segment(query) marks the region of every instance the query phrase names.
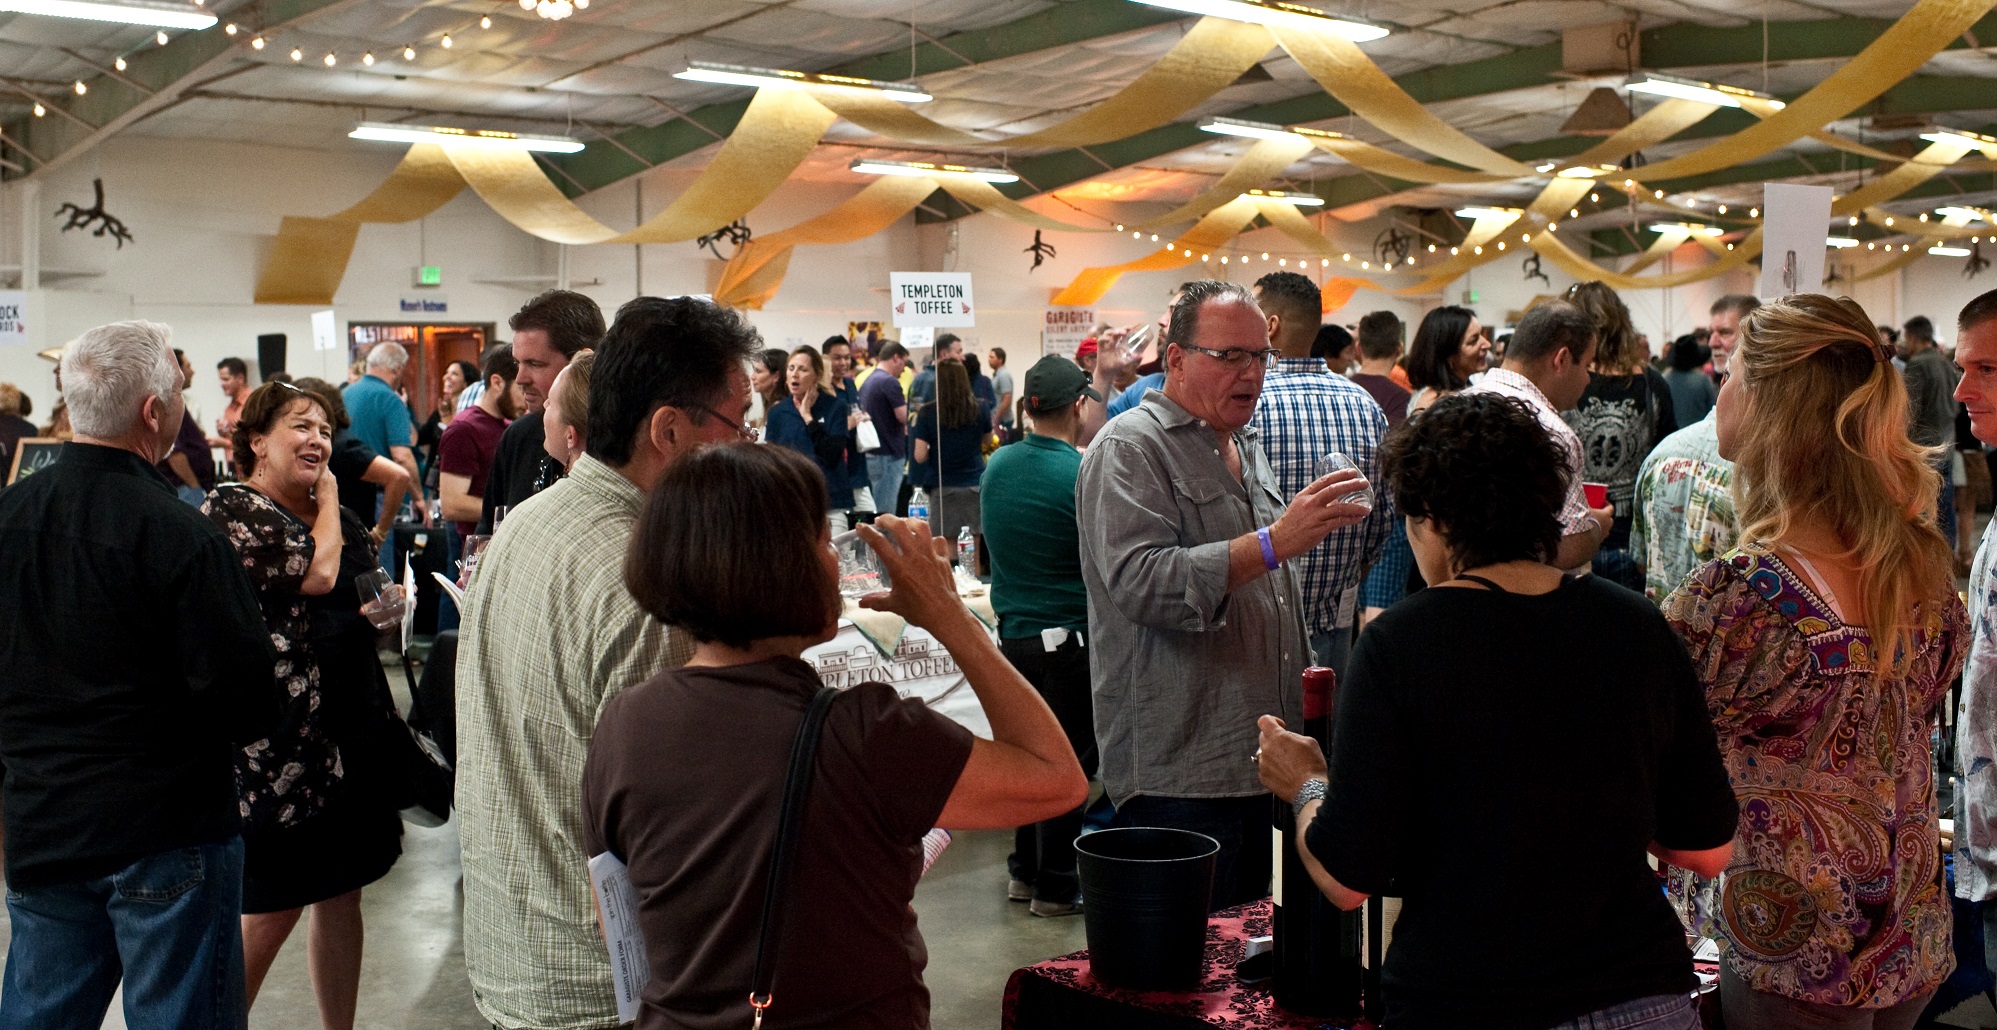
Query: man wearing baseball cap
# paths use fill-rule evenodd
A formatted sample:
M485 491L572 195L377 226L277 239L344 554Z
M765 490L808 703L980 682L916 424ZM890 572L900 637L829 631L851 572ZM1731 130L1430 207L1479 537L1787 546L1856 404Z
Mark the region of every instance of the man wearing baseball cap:
M990 457L981 481L980 498L992 578L991 599L999 621L1001 651L1045 699L1062 726L1086 774L1094 776L1097 758L1088 653L1084 650L1089 608L1082 577L1075 491L1081 460L1076 445L1084 402L1101 399L1079 366L1065 358L1048 354L1025 373L1022 390L1031 430L1019 445L1002 447ZM1032 915L1054 917L1080 912L1073 842L1083 826L1081 807L1053 819L1017 829L1010 867L1009 899L1029 903Z

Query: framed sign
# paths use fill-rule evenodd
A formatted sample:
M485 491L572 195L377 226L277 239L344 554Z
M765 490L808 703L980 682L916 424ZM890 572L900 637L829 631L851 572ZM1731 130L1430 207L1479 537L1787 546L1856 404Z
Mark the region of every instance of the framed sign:
M12 454L6 485L12 485L22 479L53 464L64 441L54 438L41 438L29 437L18 440Z

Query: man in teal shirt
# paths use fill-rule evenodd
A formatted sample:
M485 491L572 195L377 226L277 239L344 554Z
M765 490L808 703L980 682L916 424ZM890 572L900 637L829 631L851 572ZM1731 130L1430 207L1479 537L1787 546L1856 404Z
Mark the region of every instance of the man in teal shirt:
M1001 448L990 457L981 481L980 496L992 579L991 600L1000 621L1000 647L1009 661L1040 692L1060 722L1086 774L1094 776L1097 761L1088 655L1086 651L1087 597L1082 575L1075 492L1081 461L1076 446L1084 400L1102 400L1082 370L1071 361L1050 354L1024 373L1022 396L1033 428L1020 444ZM1009 859L1009 899L1028 903L1033 916L1073 915L1080 911L1073 842L1083 827L1081 807L1061 816L1016 830L1015 851Z

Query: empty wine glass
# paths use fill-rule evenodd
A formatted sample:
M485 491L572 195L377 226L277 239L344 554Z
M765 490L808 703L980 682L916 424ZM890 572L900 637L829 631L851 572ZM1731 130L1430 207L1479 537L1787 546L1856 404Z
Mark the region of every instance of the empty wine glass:
M376 569L356 577L355 581L361 604L360 611L377 630L385 630L399 623L407 611L407 600L402 588L391 580L385 571Z
M888 576L878 556L864 540L860 539L856 530L836 535L832 542L839 556L839 586L842 597L857 598L889 589Z
M1313 470L1313 480L1319 479L1336 472L1348 469L1358 471L1358 465L1341 452L1334 451L1321 457L1316 463ZM1341 502L1355 505L1370 510L1375 506L1376 494L1370 483L1364 489L1338 498Z

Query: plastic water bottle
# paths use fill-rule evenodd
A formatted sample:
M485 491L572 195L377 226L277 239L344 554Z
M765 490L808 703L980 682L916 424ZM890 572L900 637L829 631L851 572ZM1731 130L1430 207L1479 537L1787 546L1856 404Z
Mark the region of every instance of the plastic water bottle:
M960 566L966 569L975 569L975 537L970 527L966 524L960 530L957 540L957 555Z
M921 488L917 488L912 494L908 510L908 517L914 520L926 522L929 514L928 499L925 491Z

